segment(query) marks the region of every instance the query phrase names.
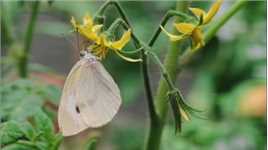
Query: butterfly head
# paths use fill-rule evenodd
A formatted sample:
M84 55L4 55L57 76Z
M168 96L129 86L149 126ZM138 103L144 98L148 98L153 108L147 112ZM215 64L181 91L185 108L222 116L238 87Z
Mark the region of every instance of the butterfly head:
M82 58L86 59L90 60L88 61L94 62L98 60L99 59L88 51L87 50L83 50L81 51L80 52L80 59L84 59Z

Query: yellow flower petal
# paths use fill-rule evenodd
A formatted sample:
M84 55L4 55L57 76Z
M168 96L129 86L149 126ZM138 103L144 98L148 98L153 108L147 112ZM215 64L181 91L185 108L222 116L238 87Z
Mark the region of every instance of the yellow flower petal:
M141 59L133 59L125 56L121 54L118 50L114 50L117 55L123 59L130 62L140 62L143 60Z
M129 29L128 31L124 33L120 40L113 42L110 43L108 47L112 48L113 49L120 50L130 41L131 37L131 30Z
M191 35L193 31L196 27L196 26L190 23L176 23L178 24L175 23L174 25L178 31L182 33L187 35Z
M103 26L104 25L99 24L101 25L95 25L92 27L92 31L96 33L99 33L101 29Z
M179 109L180 111L180 113L183 119L187 121L191 120L190 119L189 114L181 108Z
M102 26L103 25L94 25L93 22L92 17L91 19L90 15L85 15L87 16L83 17L83 23L82 25L77 23L74 18L73 16L71 19L71 24L72 24L74 28L76 28L79 33L86 38L97 43L99 43L99 38L98 33L100 30Z
M96 42L100 40L99 39L98 35L94 32L92 32L92 29L88 30L88 29L81 26L78 26L78 32L82 35L88 39L93 41L97 43L99 42Z
M70 21L73 27L76 28L77 28L77 24L73 16L72 16Z
M178 41L183 39L185 37L182 35L175 35L171 34L167 31L161 26L160 27L165 34L170 38L170 41L174 41L172 42Z
M93 25L93 20L91 16L87 14L87 16L86 14L83 18L83 25L88 27L92 27Z
M194 47L193 49L195 50L199 49L199 48L204 46L205 44L203 36L203 34L200 28L196 28L193 32L192 36Z
M224 0L216 0L216 1L211 7L207 14L204 18L203 24L206 24L210 22L211 20L215 15L218 11L223 1Z
M197 17L200 18L198 17L204 16L202 17L206 16L206 12L204 10L197 8L189 8L192 13Z
M204 40L202 30L200 28L196 28L193 32L192 37L193 39L196 43L200 43L202 47L204 44Z

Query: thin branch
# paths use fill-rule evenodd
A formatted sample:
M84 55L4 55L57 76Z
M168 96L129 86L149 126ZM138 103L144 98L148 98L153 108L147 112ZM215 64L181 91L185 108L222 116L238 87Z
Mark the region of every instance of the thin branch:
M158 122L158 120L154 104L153 99L152 91L151 88L150 79L147 66L147 57L143 48L141 51L141 57L143 61L141 62L141 66L143 74L144 84L147 98L149 111L150 119L153 124L157 122ZM125 14L126 14L118 2L114 1L108 1L97 11L96 15L103 15L108 6L115 6L116 9L119 13L122 18L128 26L130 28L132 28L130 24L129 20ZM137 49L141 47L141 44L136 36L132 30L132 37L134 41L134 44Z

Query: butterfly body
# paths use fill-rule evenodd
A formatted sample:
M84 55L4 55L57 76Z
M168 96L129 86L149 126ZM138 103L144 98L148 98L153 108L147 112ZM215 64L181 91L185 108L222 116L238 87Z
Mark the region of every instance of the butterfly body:
M112 119L118 111L121 104L121 98L119 88L110 75L105 69L95 56L90 53L86 52L81 58L74 66L70 72L67 78L64 86L60 104L59 108L58 119L59 126L64 136L68 136L76 134L90 127L93 128L99 127L104 125L111 121Z

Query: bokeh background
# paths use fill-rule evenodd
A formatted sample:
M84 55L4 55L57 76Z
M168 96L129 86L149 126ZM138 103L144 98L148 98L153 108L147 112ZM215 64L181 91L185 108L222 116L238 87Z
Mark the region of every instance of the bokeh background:
M190 122L184 122L182 133L174 134L174 123L172 117L168 117L162 140L162 150L193 150L197 149L212 150L261 150L266 148L266 1L250 1L223 26L217 34L202 50L184 70L178 77L177 85L181 90L189 105L205 111L202 115L203 119L193 117ZM65 77L79 57L78 46L69 21L71 16L81 20L86 13L93 14L105 2L87 1L41 1L30 52L30 60L29 64L30 76L26 79L20 79L17 72L18 62L25 38L25 34L30 18L32 2L26 1L1 1L1 112L1 122L4 123L11 120L25 120L34 115L37 108L44 108L49 117L56 123L56 111ZM97 129L90 129L76 136L65 138L61 144L60 149L67 150L84 149L92 136L98 136L97 149L106 150L137 150L142 149L148 128L148 116L147 107L139 64L126 62L110 52L108 56L103 62L104 65L119 85L123 99L123 105L113 121L103 128ZM168 9L175 9L176 1L130 1L121 3L127 14L138 37L146 42L157 27L162 17ZM168 48L168 38L162 33L154 48L160 58L164 58ZM152 78L152 88L157 89L160 74L158 67L150 62L150 71ZM225 1L214 21L232 5L234 1ZM112 7L107 12L108 24L112 22L118 15ZM210 2L193 2L193 5L203 8L209 8ZM130 44L125 49L130 50L135 48ZM171 30L171 23L166 27ZM2 130L1 135L5 135Z

